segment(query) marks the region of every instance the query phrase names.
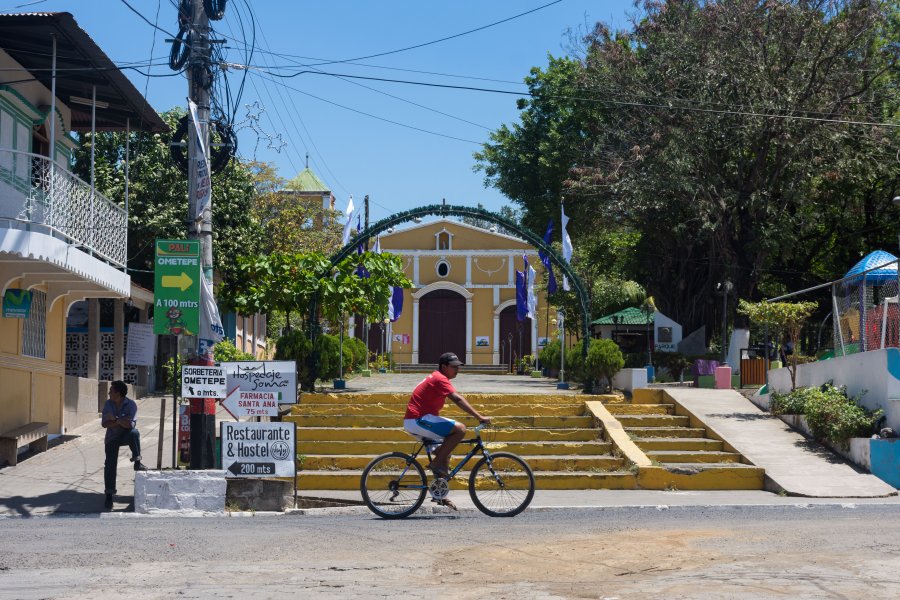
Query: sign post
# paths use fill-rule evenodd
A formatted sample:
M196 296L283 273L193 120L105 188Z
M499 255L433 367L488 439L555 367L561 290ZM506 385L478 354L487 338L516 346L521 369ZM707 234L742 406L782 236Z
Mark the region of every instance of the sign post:
M200 328L200 291L201 279L200 242L195 240L156 240L154 302L154 334L197 335Z
M215 421L216 399L226 398L226 380L223 368L196 363L182 367L182 396L190 399L190 469L204 469L213 468L215 464Z

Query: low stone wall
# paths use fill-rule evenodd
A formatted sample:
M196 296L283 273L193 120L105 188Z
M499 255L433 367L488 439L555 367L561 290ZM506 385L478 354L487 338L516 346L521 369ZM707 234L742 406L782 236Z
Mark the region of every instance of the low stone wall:
M243 511L249 510L262 511L277 511L282 512L289 508L294 508L294 489L293 480L273 479L228 478L226 498L227 505Z
M135 512L144 514L176 511L183 512L225 512L226 486L225 470L165 470L136 472L134 486Z

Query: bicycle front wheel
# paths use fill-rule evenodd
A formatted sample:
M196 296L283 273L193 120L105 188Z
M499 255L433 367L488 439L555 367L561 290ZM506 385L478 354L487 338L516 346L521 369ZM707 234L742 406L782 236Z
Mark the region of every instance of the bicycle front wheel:
M409 455L399 452L393 452L376 457L366 467L361 477L360 488L363 499L370 510L380 517L391 519L403 518L415 512L423 504L427 490L427 480L423 469L420 464Z
M534 475L531 469L523 459L512 453L498 452L490 454L490 462L487 456L480 459L471 472L469 480L469 490L471 498L478 509L489 516L498 517L512 517L523 511L531 502L535 489Z

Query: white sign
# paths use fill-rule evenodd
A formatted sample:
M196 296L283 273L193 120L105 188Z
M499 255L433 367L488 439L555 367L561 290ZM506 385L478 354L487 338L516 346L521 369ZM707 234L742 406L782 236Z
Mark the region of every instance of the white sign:
M223 367L207 366L198 366L184 365L182 369L182 396L186 398L220 398L224 399L227 395L226 390L226 379Z
M278 404L297 404L297 384L296 363L292 361L246 361L244 362L223 362L219 364L225 369L227 381L227 388L229 395L235 390L239 390L247 392L272 392L280 395Z
M222 467L226 472L226 477L296 477L296 424L291 422L258 423L254 422L222 422L220 431Z
M155 362L156 342L156 336L153 331L153 324L147 323L130 323L128 328L127 337L127 344L125 361L127 365L140 366L153 366Z
M233 388L222 402L222 406L236 419L247 416L277 416L280 393L268 391L245 391Z

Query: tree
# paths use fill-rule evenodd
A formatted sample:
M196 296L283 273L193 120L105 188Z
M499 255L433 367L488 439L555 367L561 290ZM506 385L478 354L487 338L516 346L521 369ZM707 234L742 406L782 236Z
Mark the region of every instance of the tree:
M259 162L251 162L248 166L253 174L254 185L257 192L253 206L253 215L259 222L265 233L265 247L267 251L282 252L317 252L330 254L340 249L343 228L339 220L341 213L331 209L322 207L320 196L313 199L296 195L284 189L284 181L276 172L271 164Z
M800 302L796 303L782 302L765 302L751 303L741 299L739 303L738 312L745 315L752 321L760 325L767 325L778 331L787 333L793 345L794 351L788 358L788 365L791 377L792 389L796 388L796 372L800 347L800 334L803 326L806 321L819 306L813 302Z
M592 339L590 344L585 362L585 369L588 376L598 381L606 379L609 389L612 390L612 380L616 373L623 368L625 362L621 351L616 343L608 339Z
M129 172L128 266L130 276L142 286L153 289L153 264L156 239L184 239L187 235L185 223L188 210L187 179L171 161L169 151L171 133L153 134L137 132L131 134L130 147L132 155ZM213 220L213 257L215 270L224 275L242 254L254 254L259 248L263 235L251 212L255 194L252 174L247 165L233 158L222 171L212 176ZM95 184L98 191L121 206L125 206L125 133L102 132L96 135L95 162ZM76 150L74 172L87 181L90 181L90 149L93 142L90 134L82 134L82 145ZM160 115L173 132L184 110L174 109Z
M642 2L642 13L628 30L613 32L600 23L585 41L583 58L550 59L546 70L533 69L528 81L533 97L520 103L520 123L499 128L476 157L489 185L495 186L523 208L523 222L542 224L564 195L576 249L609 234L633 236L622 279L638 281L659 299L660 308L688 328L705 324L711 332L719 318L714 287L726 278L733 282L738 295L748 298L822 282L841 274L864 250L891 242L898 211L889 201L900 182L896 159L899 129L877 125L851 125L840 121L897 124L900 111L897 89L900 21L896 3L827 0L788 2L674 0ZM599 276L609 276L603 263L591 262Z
M502 227L498 226L494 223L478 217L465 216L460 218L461 222L482 229L489 230L493 227L497 227L497 232L509 235L517 235L513 232L511 232ZM503 205L498 212L500 216L516 224L520 224L520 213L508 205ZM485 210L485 207L479 202L476 207L481 210Z

